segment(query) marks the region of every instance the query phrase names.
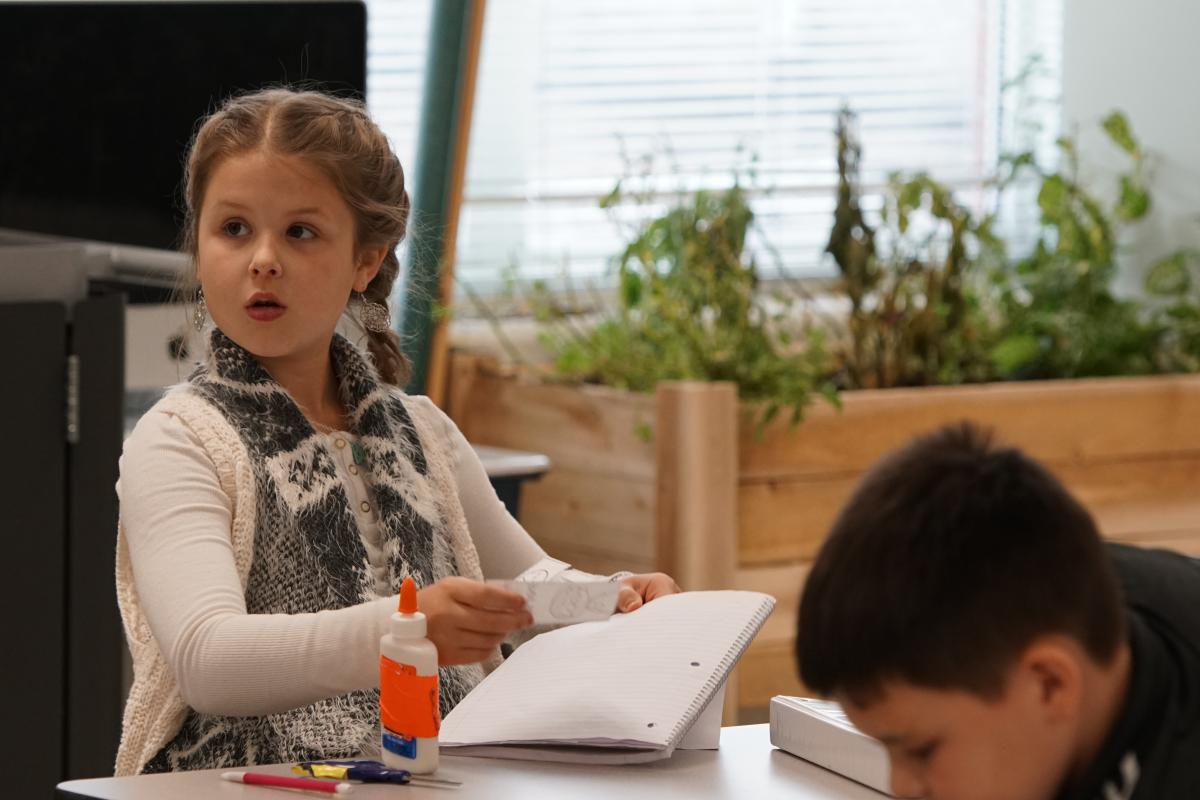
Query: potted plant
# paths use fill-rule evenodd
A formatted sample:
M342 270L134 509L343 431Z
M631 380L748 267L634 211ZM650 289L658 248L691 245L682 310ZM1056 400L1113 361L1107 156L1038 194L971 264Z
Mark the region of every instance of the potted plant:
M635 230L618 259L618 306L595 325L580 328L547 293L532 295L562 382L458 354L452 368L450 413L473 441L545 452L554 466L523 498L523 522L548 550L586 569L665 569L687 588L741 587L771 592L780 606L740 666L737 699L742 707L763 707L772 694L800 692L792 667L794 612L803 576L834 516L863 470L885 452L938 424L974 418L1049 465L1092 510L1107 537L1200 551L1200 378L1169 372L1195 370L1200 349L1200 320L1194 252L1170 253L1149 272L1149 300L1122 299L1113 292L1120 226L1136 221L1149 207L1142 152L1120 114L1104 121L1111 138L1130 159L1115 202L1108 206L1082 188L1071 141L1062 139L1063 168L1042 171L1027 154L1006 158L996 189L1033 173L1042 217L1035 249L1013 264L991 214L976 215L927 174L892 175L879 221L869 222L858 204L858 147L850 114L838 119L838 200L828 250L840 271L837 290L846 314L833 322L814 312L804 289L780 280L768 290L745 244L754 216L739 182L723 192L693 192ZM622 200L620 185L605 203Z

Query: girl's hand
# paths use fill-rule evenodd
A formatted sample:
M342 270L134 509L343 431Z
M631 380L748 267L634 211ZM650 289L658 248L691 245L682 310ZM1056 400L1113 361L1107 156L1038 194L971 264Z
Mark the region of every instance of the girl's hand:
M509 633L532 625L532 617L526 609L524 597L495 586L461 577L448 577L418 591L418 607L427 617L427 638L437 646L439 666L477 663L489 657Z
M621 580L622 586L619 593L617 607L619 612L625 613L630 612L659 597L680 592L680 588L671 577L663 573L634 574Z

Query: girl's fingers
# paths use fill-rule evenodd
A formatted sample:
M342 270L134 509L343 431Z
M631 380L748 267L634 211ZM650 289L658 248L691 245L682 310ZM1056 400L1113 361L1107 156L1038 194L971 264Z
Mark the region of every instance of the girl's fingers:
M497 647L506 637L502 635L494 635L464 630L456 631L452 639L451 647L461 650L475 650L488 652Z
M445 657L440 660L440 665L445 666L449 666L478 663L483 661L492 656L495 651L494 647L486 649L456 649L448 651Z
M516 612L525 610L525 599L521 595L487 583L465 579L461 579L453 582L447 579L446 583L451 595L458 604L482 610L509 612Z
M459 629L484 634L494 634L505 635L513 631L527 627L532 624L532 618L528 611L523 610L512 612L492 611L465 606L460 607L456 625Z
M631 611L646 603L661 597L679 592L680 588L670 576L663 573L648 573L630 576L623 579L623 588L619 600L618 608L622 611ZM626 589L637 595L638 601L627 600Z
M437 647L440 665L445 666L479 662L493 655L505 638L505 634L482 633L451 627L429 637Z
M631 586L625 585L619 591L617 604L618 610L624 613L633 611L643 605L643 601L639 592Z
M680 588L670 576L662 573L654 573L649 576L649 580L644 590L646 602L652 600L668 595L680 592Z

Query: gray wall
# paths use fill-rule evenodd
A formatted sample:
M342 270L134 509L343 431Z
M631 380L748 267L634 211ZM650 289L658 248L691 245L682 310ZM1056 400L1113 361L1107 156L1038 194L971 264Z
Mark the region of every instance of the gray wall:
M1066 0L1064 23L1063 102L1064 131L1078 134L1085 171L1100 178L1095 188L1108 190L1104 180L1123 164L1119 153L1098 130L1097 122L1114 107L1126 112L1144 148L1154 154L1152 186L1154 206L1149 217L1122 242L1130 248L1124 263L1139 270L1166 253L1183 245L1200 248L1200 3L1195 0ZM1126 286L1137 286L1136 275L1126 275Z

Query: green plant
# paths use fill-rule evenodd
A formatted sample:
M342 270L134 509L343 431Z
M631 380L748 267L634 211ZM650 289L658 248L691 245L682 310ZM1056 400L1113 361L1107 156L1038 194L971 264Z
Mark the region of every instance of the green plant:
M566 377L640 391L649 391L662 380L734 381L742 399L762 402L760 425L766 424L782 410L790 408L791 420L797 422L815 393L836 402L835 387L826 377L829 371L822 330L801 323L793 312L795 297L783 291L766 296L760 291L758 268L746 245L755 217L738 178L723 191L682 193L666 211L636 226L628 243L616 259L618 286L616 302L596 324L584 328L574 322L568 308L540 283L529 292L535 315L547 325L541 339L554 355L557 371ZM629 199L645 203L645 193L627 192L620 182L601 204L611 210Z
M1150 271L1147 284L1154 301L1118 297L1113 288L1118 272L1119 241L1124 227L1144 217L1152 204L1146 180L1146 158L1124 115L1114 111L1101 124L1111 140L1130 159L1129 167L1117 176L1117 198L1108 206L1082 185L1074 141L1060 138L1061 169L1043 170L1030 152L1005 157L994 184L999 193L1008 190L1028 171L1036 177L1040 222L1033 252L1010 265L1003 244L994 233L995 211L977 217L955 200L949 189L923 173L889 176L880 230L872 230L859 211L857 165L861 152L853 134L853 115L844 110L838 121L839 199L828 250L837 262L851 307L848 323L850 344L840 355L844 386L853 387L1138 374L1198 369L1200 362L1200 298L1188 295L1196 253L1187 250L1169 255ZM879 239L889 243L881 255Z
M1032 254L1018 262L1014 270L998 276L1004 332L992 352L1002 377L1045 378L1140 374L1160 371L1166 366L1158 359L1164 328L1141 300L1117 297L1112 287L1118 274L1118 245L1123 227L1144 217L1152 204L1144 175L1145 157L1124 116L1115 111L1101 123L1109 138L1131 162L1119 176L1117 198L1109 205L1087 190L1080 181L1078 156L1073 141L1065 137L1057 141L1063 165L1055 171L1044 171L1028 153L1007 159L1010 181L1023 170L1033 170L1041 184L1036 198L1041 216L1041 232Z
M1184 249L1166 256L1150 268L1146 277L1146 288L1156 302L1155 320L1162 330L1160 345L1160 364L1165 372L1200 372L1200 249Z
M980 306L980 264L1000 264L1005 249L992 233L992 215L978 219L944 187L924 172L908 176L893 174L888 180L879 232L866 221L859 204L859 162L862 152L855 133L853 113L843 108L837 122L838 199L827 249L841 273L841 286L851 304L846 325L849 343L838 353L842 385L847 388L909 386L983 380L991 376L987 344L988 322ZM886 252L881 254L880 239L886 242Z
M1114 291L1121 231L1143 217L1151 206L1144 154L1124 116L1115 112L1103 121L1104 131L1131 162L1117 178L1117 198L1108 206L1082 186L1074 141L1060 138L1061 169L1043 170L1029 152L1004 158L992 184L998 193L1011 189L1027 173L1035 177L1040 221L1033 251L1013 264L996 232L996 212L974 213L928 173L890 174L878 222L869 223L860 206L860 150L852 113L844 109L837 118L838 196L827 251L837 264L849 308L844 324L813 324L805 291L784 278L766 292L746 241L756 229L754 215L739 177L725 190L681 193L661 213L634 226L616 262L616 303L591 303L601 309L597 322L582 323L575 293L557 294L538 281L525 288L523 303L544 326L540 339L554 356L556 376L648 392L661 380L725 380L735 382L741 398L760 402L759 430L786 408L794 425L816 395L837 403L837 389L1200 370L1200 250L1177 251L1160 260L1147 274L1148 299L1119 298ZM619 182L601 204L608 209L654 201L653 193ZM496 315L468 289L468 296L492 323L502 343L513 352Z

